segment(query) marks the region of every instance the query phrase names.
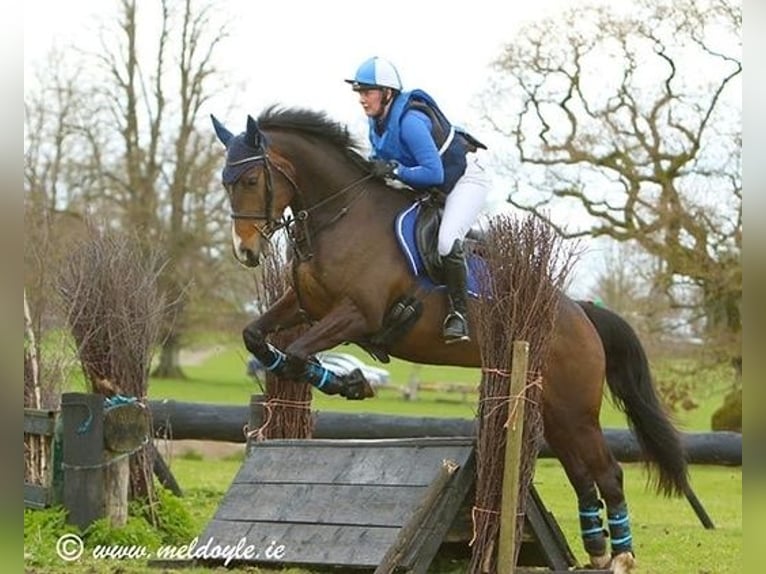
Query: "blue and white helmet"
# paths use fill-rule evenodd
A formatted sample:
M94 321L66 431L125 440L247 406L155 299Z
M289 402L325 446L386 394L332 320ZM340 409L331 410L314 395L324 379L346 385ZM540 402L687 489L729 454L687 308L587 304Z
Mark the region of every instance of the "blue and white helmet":
M395 66L388 60L378 57L372 57L362 63L357 70L353 79L345 79L346 82L352 84L352 88L356 91L366 88L390 88L398 91L402 91L402 85L399 74Z

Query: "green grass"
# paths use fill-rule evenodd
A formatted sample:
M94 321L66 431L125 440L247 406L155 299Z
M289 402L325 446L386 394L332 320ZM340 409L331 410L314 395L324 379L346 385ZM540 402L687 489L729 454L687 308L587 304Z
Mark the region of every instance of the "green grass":
M624 464L626 493L631 512L635 545L641 572L679 574L737 574L742 571L742 468L692 466L692 487L717 526L713 531L704 530L685 499L664 499L645 489L646 476L639 465ZM313 400L314 410L473 418L477 396L468 396L464 402L459 395L421 391L417 401L404 401L400 391L414 375L424 382L479 382L479 370L428 366L418 367L393 359L386 367L391 372L392 388L382 389L376 399L356 402L315 394ZM221 351L197 366L185 366L186 380L150 380L149 398L169 398L183 401L240 404L248 404L251 394L260 392L259 386L245 373L247 355L238 344L223 346ZM212 517L241 464L237 457L212 461L190 456L170 459L171 469L185 492L184 503L200 533ZM561 467L556 460L539 460L535 481L545 503L557 519L579 561L586 558L580 547L575 498ZM685 430L705 431L709 428L710 413L721 404L727 373L725 369L711 369L702 373L679 373L677 365L658 364L654 366L658 379L681 376L694 379L693 394L700 408L676 414L677 423ZM82 559L72 563L63 563L48 549L46 555L54 556L42 566L27 566L27 572L66 572L70 574L103 573L115 571L115 564L102 560ZM609 427L625 427L625 419L606 399L602 413L602 425ZM466 561L439 560L430 572L442 574L457 574L466 570ZM122 572L159 572L143 563L122 561L117 568ZM372 362L363 352L350 345L338 349ZM282 574L311 574L305 569L285 569ZM38 552L33 534L25 551ZM247 568L250 574L272 571L256 568ZM25 514L25 531L40 526L28 524ZM207 570L196 568L184 572L201 573Z
M625 490L631 516L636 554L643 572L690 574L737 574L741 572L742 540L742 468L696 465L691 467L692 487L716 526L716 530L705 530L697 518L688 502L682 498L664 498L645 488L647 476L640 464L622 464L625 474ZM543 500L556 517L577 556L584 557L578 542L579 536L575 500L565 474L557 461L548 459L538 461L535 481Z

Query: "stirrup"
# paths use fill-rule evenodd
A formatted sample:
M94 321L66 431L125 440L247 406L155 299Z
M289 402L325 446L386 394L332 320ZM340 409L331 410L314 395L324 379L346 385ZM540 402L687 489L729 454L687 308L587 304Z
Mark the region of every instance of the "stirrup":
M443 336L446 344L450 344L458 342L467 342L471 340L468 332L468 325L466 320L460 312L452 311L445 317L443 325Z

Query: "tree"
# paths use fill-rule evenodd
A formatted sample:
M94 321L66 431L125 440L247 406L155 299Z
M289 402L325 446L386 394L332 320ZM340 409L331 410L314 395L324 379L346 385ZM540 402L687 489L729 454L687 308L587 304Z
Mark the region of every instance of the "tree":
M487 94L491 107L485 116L495 129L513 142L520 164L506 166L518 176L508 202L520 209L536 213L557 227L565 237L590 236L635 243L661 264L654 275L654 289L665 294L676 308L687 309L690 319L703 321L707 337L726 357L740 357L742 277L741 268L742 216L741 149L741 6L728 0L639 0L628 13L598 6L582 7L526 26L495 62L497 81ZM571 228L560 221L584 222Z
M219 262L210 257L209 246L225 241L225 222L211 226L217 215L222 220L224 197L217 178L221 151L213 144L212 134L198 131L195 127L202 121L201 110L210 96L210 81L215 75L214 52L226 35L224 26L216 27L211 18L212 4L197 5L191 0L180 3L164 0L158 4L121 0L116 34L110 35L100 56L101 69L109 80L99 94L104 109L109 111L111 122L102 116L100 123L94 125L89 140L103 183L109 188L108 201L118 207L122 225L143 232L148 242L163 242L172 264L161 278L162 288L168 300L175 302L164 326L163 343L155 376L182 377L178 356L186 318L187 288L196 273L211 273ZM159 29L155 35L143 32L138 5L147 10L159 10Z
M81 167L83 156L79 153L77 125L81 122L79 103L83 99L76 78L78 70L68 70L60 55L51 53L44 78L38 78L40 88L25 95L25 125L24 208L25 230L24 252L25 268L24 277L25 313L30 351L38 363L36 376L39 387L39 401L35 403L38 408L58 408L60 389L75 364L64 341L56 344L48 338L44 353L41 346L48 332L61 326L63 321L53 283L57 270L68 254L68 246L83 235L84 223L76 199L87 178ZM34 78L28 78L28 83L34 83Z

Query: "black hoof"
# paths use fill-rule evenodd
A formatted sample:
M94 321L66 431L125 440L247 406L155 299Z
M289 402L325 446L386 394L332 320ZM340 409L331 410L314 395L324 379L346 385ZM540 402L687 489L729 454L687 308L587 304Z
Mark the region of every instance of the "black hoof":
M245 346L250 353L257 357L261 356L268 352L268 348L265 336L263 334L260 330L247 328L243 330L243 339Z
M340 394L349 400L361 400L374 397L375 394L373 389L362 373L360 369L354 369L351 373L342 377L343 385Z

